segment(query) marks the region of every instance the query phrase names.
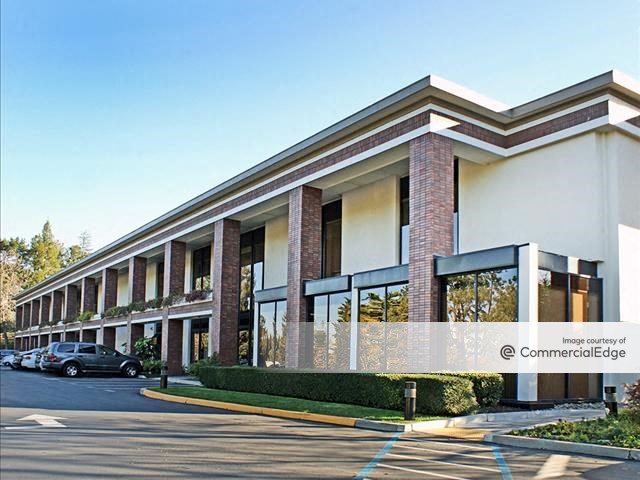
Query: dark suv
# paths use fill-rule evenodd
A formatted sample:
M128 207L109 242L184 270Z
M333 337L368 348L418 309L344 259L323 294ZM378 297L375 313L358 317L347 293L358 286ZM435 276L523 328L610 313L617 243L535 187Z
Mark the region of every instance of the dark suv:
M111 348L93 343L75 342L52 342L42 355L41 364L41 370L58 372L68 377L75 377L86 372L109 373L120 373L129 378L137 377L141 369L141 365L137 357L125 355Z

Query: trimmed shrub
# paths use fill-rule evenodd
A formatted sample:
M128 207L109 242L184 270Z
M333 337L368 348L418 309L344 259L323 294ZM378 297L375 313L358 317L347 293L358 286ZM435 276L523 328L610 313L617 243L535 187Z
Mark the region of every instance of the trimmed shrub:
M115 306L110 308L105 311L105 317L110 318L122 316L125 316L129 314L129 311L128 306Z
M211 292L211 290L209 289L201 289L197 290L193 290L189 293L184 296L186 302L190 303L195 301L202 300L206 300Z
M162 306L166 307L174 305L180 303L184 300L184 295L180 293L172 293L168 296L163 298L162 302Z
M417 386L417 413L430 415L459 415L468 413L478 408L473 389L473 384L469 379L439 374L392 374L323 372L285 369L268 369L241 367L218 367L204 366L198 369L199 378L206 387L210 388L285 396L320 401L352 404L394 410L403 410L404 381L415 381Z
M163 297L157 297L159 298L151 299L145 302L144 306L144 310L158 309L162 307L163 299Z
M143 312L145 309L145 302L143 301L134 301L129 304L127 308L129 313L138 312Z
M86 322L90 320L95 314L94 312L87 310L78 315L77 320L81 322Z
M504 389L504 381L503 376L497 373L479 372L457 372L453 373L445 372L446 375L469 379L473 384L473 388L476 399L480 407L491 407L496 406L503 395Z

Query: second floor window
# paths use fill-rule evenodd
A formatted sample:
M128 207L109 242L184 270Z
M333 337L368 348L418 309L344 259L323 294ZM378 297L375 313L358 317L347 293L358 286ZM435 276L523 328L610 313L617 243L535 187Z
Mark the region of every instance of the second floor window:
M400 259L400 264L405 264L409 263L409 176L400 179Z
M341 234L342 212L342 202L340 200L324 205L322 209L322 273L324 278L338 276L341 274Z
M207 246L193 251L192 256L192 290L203 290L211 288L211 279L210 275L211 261L211 246Z

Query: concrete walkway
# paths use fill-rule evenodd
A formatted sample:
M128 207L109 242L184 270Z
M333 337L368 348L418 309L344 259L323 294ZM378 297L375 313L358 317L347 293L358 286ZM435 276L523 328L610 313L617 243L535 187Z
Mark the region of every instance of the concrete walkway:
M199 386L199 387L203 386L201 382L194 377L190 376L169 376L168 379L169 383L178 385L191 386Z

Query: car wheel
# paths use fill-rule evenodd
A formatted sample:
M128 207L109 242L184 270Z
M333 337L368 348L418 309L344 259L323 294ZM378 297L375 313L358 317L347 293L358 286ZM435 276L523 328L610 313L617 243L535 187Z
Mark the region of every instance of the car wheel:
M12 364L8 364L8 365L11 369L15 370L17 368Z
M138 376L139 372L139 368L135 365L126 365L123 369L123 373L125 377L130 378L135 378Z
M64 366L62 371L64 376L67 377L76 377L80 375L80 368L78 364L74 363L69 363Z

